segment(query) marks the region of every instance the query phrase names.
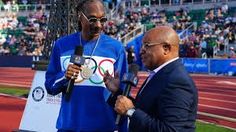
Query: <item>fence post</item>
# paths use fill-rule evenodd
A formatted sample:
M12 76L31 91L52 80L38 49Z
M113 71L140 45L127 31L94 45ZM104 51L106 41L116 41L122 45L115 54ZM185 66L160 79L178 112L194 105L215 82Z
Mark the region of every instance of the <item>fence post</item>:
M211 72L211 67L210 69L211 64L209 63L211 63L209 57L208 59L208 74L212 73Z

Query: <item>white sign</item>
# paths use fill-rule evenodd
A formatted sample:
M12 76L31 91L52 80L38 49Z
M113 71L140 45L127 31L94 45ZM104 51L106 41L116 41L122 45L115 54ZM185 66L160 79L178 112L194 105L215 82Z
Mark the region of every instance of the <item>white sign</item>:
M56 126L56 122L59 112L61 100L61 94L54 96L48 94L44 86L45 78L45 71L36 71L33 81L32 85L27 101L24 111L21 121L19 129L22 130L32 131L43 132L55 132L57 131Z

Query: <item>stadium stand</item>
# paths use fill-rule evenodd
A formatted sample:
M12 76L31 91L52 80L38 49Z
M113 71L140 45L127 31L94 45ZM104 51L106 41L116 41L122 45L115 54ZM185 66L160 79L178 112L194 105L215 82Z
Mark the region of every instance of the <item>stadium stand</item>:
M180 35L181 39L181 48L180 53L181 57L200 58L233 58L232 55L236 48L235 36L236 8L236 2L234 1L200 1L182 1L174 0L169 3L165 3L164 1L152 0L142 0L138 1L128 1L115 4L116 3L108 3L108 9L111 8L110 20L106 23L104 31L107 34L122 41L125 45L141 34L157 25L169 25L175 28ZM42 52L44 44L46 33L47 22L49 15L48 7L50 6L49 2L41 0L37 2L28 0L29 1L21 1L17 3L9 1L5 3L3 1L0 5L1 9L0 18L0 55L3 56L15 55L22 56L42 56Z

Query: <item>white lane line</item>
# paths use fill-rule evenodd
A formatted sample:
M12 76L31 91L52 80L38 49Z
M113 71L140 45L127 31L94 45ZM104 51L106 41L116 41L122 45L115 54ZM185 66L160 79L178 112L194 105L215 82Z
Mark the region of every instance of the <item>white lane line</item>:
M201 93L213 95L223 96L228 97L232 97L236 98L236 96L234 95L227 95L224 93L215 93L207 92L199 91L199 95Z
M199 89L199 91L204 90L209 90L209 92L235 92L236 94L236 88L235 90L227 89L220 89L216 88L218 89L210 88L201 88L203 89Z
M227 108L215 106L207 105L201 104L197 104L200 106L202 106L210 108L219 109L233 112L236 112L236 110L234 109Z
M221 85L223 84L218 84L215 82L208 82L212 84L202 83L196 83L196 86L200 88L201 89L218 89L221 90L219 89L225 90L229 90L236 91L236 89L234 85L225 84ZM214 85L215 83L215 87Z
M227 103L231 103L236 104L236 102L234 101L230 101L217 99L209 98L203 97L199 97L199 99L203 99L208 100L222 102Z
M33 82L29 80L29 81L22 79L24 80L13 80L15 79L12 80L0 79L0 82L4 82L9 83L7 82L14 83L20 83L18 82L23 83L22 81L24 81L24 83L29 83Z
M0 96L11 97L11 98L15 98L23 100L27 100L27 98L16 96L11 95L7 94L0 93Z
M218 81L215 83L222 84L226 84L236 86L236 83L229 81Z
M21 87L30 88L30 85L17 84L3 83L0 82L0 85L12 86Z
M197 114L206 116L214 118L216 118L228 121L235 122L236 122L236 118L234 118L223 116L218 115L214 114L206 113L207 112L202 112L198 111Z

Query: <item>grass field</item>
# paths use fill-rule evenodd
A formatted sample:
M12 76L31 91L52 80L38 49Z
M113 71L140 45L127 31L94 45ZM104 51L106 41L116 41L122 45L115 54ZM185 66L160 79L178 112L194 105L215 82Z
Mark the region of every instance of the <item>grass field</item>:
M217 126L213 124L205 123L197 121L196 126L197 127L196 132L236 132L235 130L233 130L222 127Z
M218 126L213 124L205 123L197 121L196 126L197 127L196 132L236 132L235 130L228 129L223 127ZM21 96L22 98L22 96L26 97L26 96L29 92L29 90L25 88L14 87L4 86L0 86L0 93L8 94L16 96Z
M7 94L15 96L25 96L29 93L29 89L17 87L5 86L1 86L0 84L0 93Z

